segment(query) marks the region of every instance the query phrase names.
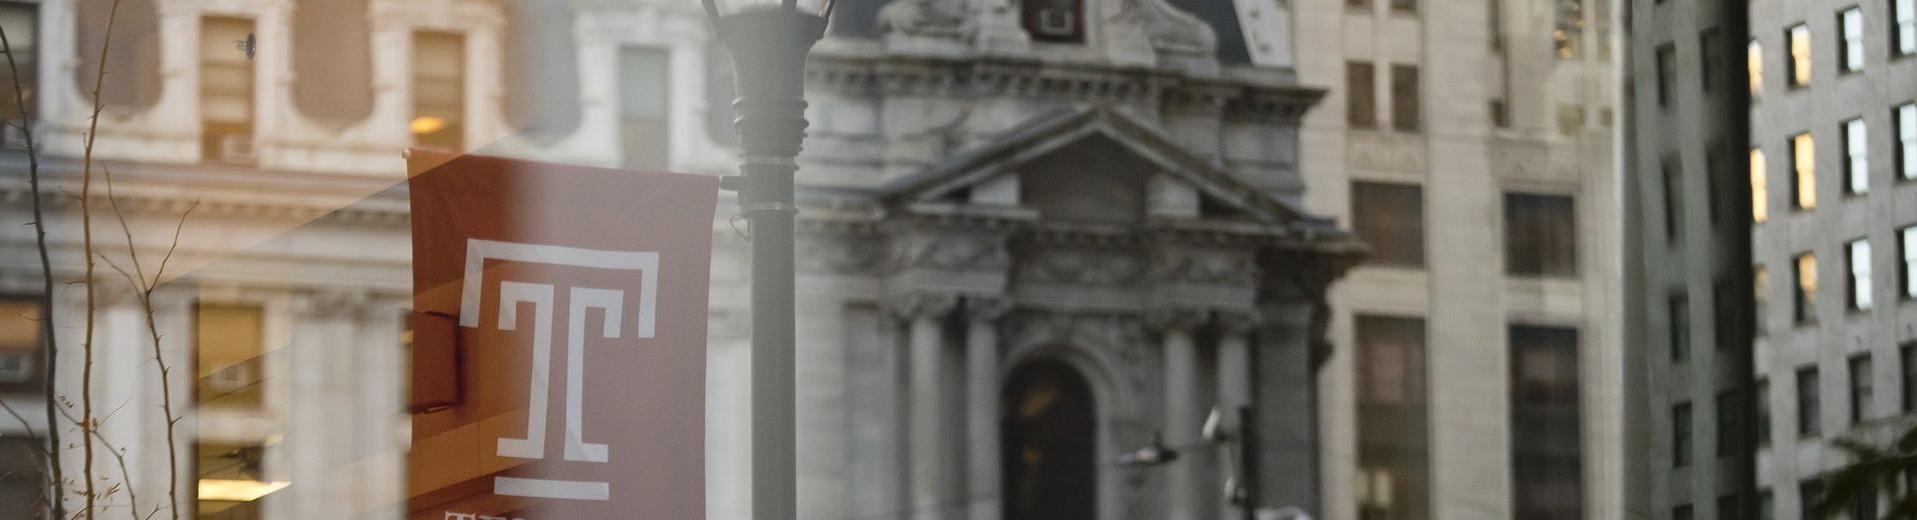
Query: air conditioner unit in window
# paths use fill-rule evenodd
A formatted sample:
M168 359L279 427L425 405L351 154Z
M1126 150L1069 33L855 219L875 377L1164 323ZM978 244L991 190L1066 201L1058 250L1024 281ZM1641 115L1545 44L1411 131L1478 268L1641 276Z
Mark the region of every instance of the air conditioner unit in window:
M6 352L0 354L0 383L20 383L29 381L33 373L32 362L34 358L31 354L23 352Z
M220 137L220 160L233 163L254 163L256 159L252 136L244 134L229 134Z
M209 389L220 392L230 392L244 389L256 381L255 372L256 365L249 363L242 363L219 369L207 375L204 383Z

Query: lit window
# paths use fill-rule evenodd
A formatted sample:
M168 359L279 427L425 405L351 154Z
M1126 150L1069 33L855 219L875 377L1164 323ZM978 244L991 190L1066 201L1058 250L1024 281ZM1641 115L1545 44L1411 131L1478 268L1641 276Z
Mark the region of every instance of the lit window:
M1865 66L1864 37L1864 19L1860 9L1854 7L1841 12L1838 17L1842 41L1840 48L1840 68L1846 72L1853 72L1862 70Z
M1801 324L1814 322L1816 318L1815 306L1818 288L1817 265L1815 254L1805 253L1797 256L1794 261L1795 267L1796 283L1794 301L1794 313L1795 321Z
M1763 92L1763 83L1764 63L1762 45L1754 39L1749 42L1747 49L1747 69L1749 86L1751 94L1754 98Z
M254 24L251 20L225 17L209 17L202 20L202 32L199 45L200 83L200 116L202 128L202 152L205 160L240 163L254 162L254 110L255 71L252 58L234 44L252 38Z
M1791 27L1787 32L1786 37L1789 54L1786 61L1788 81L1792 87L1800 87L1810 85L1812 78L1812 45L1810 32L1807 26L1801 24Z
M7 297L0 299L0 392L25 392L40 391L41 380L38 376L43 359L40 355L42 343L42 307L38 298Z
M418 146L452 151L464 151L465 113L464 40L460 34L433 32L419 32L414 34L413 59L413 89L412 96L414 115L408 126Z
M1893 22L1891 27L1894 34L1892 49L1894 54L1900 56L1917 54L1917 0L1892 0L1890 4Z
M289 482L263 479L267 448L259 444L225 444L200 439L193 447L197 480L195 488L196 508L201 518L217 518L223 520L257 520L265 517L262 499L288 486Z
M1817 205L1816 192L1816 176L1814 158L1814 140L1808 132L1793 136L1791 143L1793 175L1794 201L1797 208L1805 210L1815 209Z
M1580 53L1580 43L1585 25L1583 18L1583 0L1557 0L1556 20L1553 32L1554 49L1557 56L1565 59L1577 57Z
M1861 117L1844 123L1842 136L1845 149L1844 166L1847 193L1862 194L1867 192L1869 188L1867 126Z
M1768 199L1766 163L1765 156L1761 149L1751 148L1749 155L1749 163L1750 167L1749 178L1751 193L1752 218L1754 223L1762 223L1768 220L1768 210L1767 203Z
M1850 292L1849 307L1855 310L1869 310L1872 306L1871 248L1867 239L1859 239L1850 242L1847 247L1849 270L1849 286Z
M1917 103L1907 103L1896 108L1895 115L1899 145L1897 151L1898 159L1897 164L1901 177L1906 180L1917 179Z

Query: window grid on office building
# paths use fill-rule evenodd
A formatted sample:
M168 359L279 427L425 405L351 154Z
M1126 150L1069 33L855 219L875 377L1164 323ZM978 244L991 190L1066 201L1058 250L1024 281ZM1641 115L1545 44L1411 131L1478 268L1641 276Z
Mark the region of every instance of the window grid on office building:
M1897 149L1897 166L1901 178L1907 180L1917 179L1917 102L1900 105L1895 110L1894 117L1897 128L1897 138L1899 142Z
M1863 194L1869 191L1868 136L1866 124L1862 118L1855 118L1843 123L1842 141L1845 149L1843 169L1846 182L1846 192L1850 194Z
M1849 308L1853 310L1870 310L1873 306L1871 256L1871 247L1867 239L1858 239L1847 243L1848 268Z
M1812 45L1810 31L1806 25L1800 24L1791 27L1786 30L1787 53L1785 57L1786 71L1786 79L1790 87L1795 88L1807 86L1812 82Z
M1800 437L1810 437L1818 435L1821 429L1820 422L1819 381L1818 370L1814 365L1798 369L1796 376L1797 416L1797 432Z
M1848 361L1850 384L1850 424L1860 423L1870 418L1870 404L1875 395L1872 374L1872 362L1868 353L1852 356Z
M1839 50L1840 57L1839 66L1843 72L1854 72L1862 70L1865 66L1864 19L1861 9L1853 7L1842 11L1838 15L1838 22L1841 40Z
M1790 140L1793 177L1793 190L1795 207L1801 210L1815 209L1817 205L1815 155L1814 140L1809 132L1794 135Z

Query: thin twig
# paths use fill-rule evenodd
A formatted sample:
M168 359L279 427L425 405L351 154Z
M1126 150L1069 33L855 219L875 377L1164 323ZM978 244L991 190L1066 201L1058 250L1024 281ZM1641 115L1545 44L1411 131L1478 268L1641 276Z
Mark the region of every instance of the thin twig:
M17 63L4 28L0 28L0 52L4 52L14 88L14 101L22 119L20 126L28 161L28 176L38 256L41 264L43 283L41 303L44 318L41 330L45 358L43 381L46 418L51 501L48 513L50 519L64 519L64 492L62 468L56 453L59 445L59 429L55 425L55 393L57 380L58 349L54 326L55 313L52 269L49 254L39 180L39 163L32 125L33 117L32 108L26 101Z
M86 310L81 392L82 408L82 427L84 432L93 433L96 428L92 407L92 375L97 317L96 285L94 276L95 266L90 208L91 180L94 148L97 142L99 120L104 108L102 93L108 55L111 48L112 32L121 0L114 0L109 12L100 53L100 61L92 91L94 104L84 144L82 163L81 194L82 246L85 258L83 279L86 285ZM83 445L83 474L86 479L85 518L94 518L97 497L94 475L94 443L89 438Z
M168 460L168 504L173 520L179 520L179 467L176 434L177 419L172 406L170 367L166 362L161 344L161 335L158 330L153 295L164 273L165 265L177 248L181 231L188 216L199 205L197 201L182 212L170 245L152 280L146 280L138 255L138 250L125 215L115 194L111 168L103 168L109 203L122 229L133 270L130 274L116 265L112 266L121 272L135 288L143 312L152 347L153 358L159 376Z

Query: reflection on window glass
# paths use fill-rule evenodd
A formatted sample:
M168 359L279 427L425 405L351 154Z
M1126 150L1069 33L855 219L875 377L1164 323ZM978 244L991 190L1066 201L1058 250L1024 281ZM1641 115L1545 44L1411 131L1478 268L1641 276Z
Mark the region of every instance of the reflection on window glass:
M1839 50L1840 56L1839 67L1846 72L1853 72L1862 70L1865 66L1864 21L1861 9L1854 7L1843 11L1837 16L1842 40Z
M252 36L254 24L250 19L222 17L208 17L202 20L199 54L200 73L200 111L203 157L210 162L249 163L254 161L254 112L255 71L253 59L236 45Z
M1360 474L1358 494L1360 517L1399 520L1419 520L1428 518L1428 440L1429 414L1425 388L1425 333L1423 319L1360 315L1355 320L1359 365L1358 441Z
M205 520L259 520L265 518L261 499L288 486L288 482L268 479L265 465L267 447L257 443L225 443L202 441L195 444L194 451L197 471L196 492L198 518Z
M1863 239L1858 239L1850 242L1847 247L1848 257L1849 290L1850 294L1849 307L1854 310L1868 310L1872 308L1871 278L1871 250L1869 242Z
M1917 179L1917 103L1907 103L1896 108L1894 120L1897 127L1897 137L1899 144L1897 151L1898 160L1896 165L1902 179Z
M1807 26L1800 24L1787 29L1786 37L1788 52L1786 63L1787 67L1787 79L1792 87L1801 87L1809 85L1812 79L1811 65L1812 61L1811 36Z
M1904 299L1917 299L1917 226L1903 227L1899 232L1902 268L1902 283Z
M42 332L43 314L40 300L29 297L0 297L0 393L36 392L43 391L41 373L44 359L41 355L43 339Z
M1749 87L1752 97L1756 97L1763 92L1763 83L1764 63L1762 45L1754 39L1749 42L1747 49L1747 71Z
M1505 212L1507 274L1524 276L1575 276L1577 272L1575 220L1573 200L1571 196L1518 193L1507 193L1504 198Z
M1795 268L1796 282L1794 304L1794 314L1796 322L1801 324L1816 321L1816 311L1815 307L1818 288L1817 263L1814 254L1808 253L1802 253L1795 258Z
M20 435L10 434L0 438L0 503L19 518L39 518L45 514L36 512L46 496L44 482L46 448L41 439Z
M1893 43L1892 48L1893 54L1900 56L1917 54L1917 0L1891 0Z
M1353 182L1352 210L1354 231L1371 249L1367 260L1376 264L1407 267L1421 267L1424 263L1424 228L1422 190L1419 185L1376 182Z
M1846 191L1851 194L1863 194L1869 191L1869 176L1867 144L1867 128L1862 117L1844 122L1842 139L1845 150L1843 170L1846 181Z
M36 104L38 59L37 5L29 3L6 2L0 4L0 27L4 29L16 67L0 67L0 103L0 118L11 121L25 118L20 109L22 100L28 108ZM21 137L13 131L0 132L0 144L11 146L23 146L24 142L13 142ZM19 96L15 97L15 84L19 85ZM18 70L18 76L14 76L14 70Z
M257 408L261 405L262 360L264 333L263 310L253 305L200 303L196 306L194 326L198 383L198 401L206 407Z
M1791 140L1791 154L1793 174L1794 203L1799 210L1815 209L1817 205L1815 155L1814 140L1809 132L1794 135Z
M413 89L412 96L414 116L408 125L418 146L457 152L464 151L465 113L465 40L461 34L438 32L418 32L413 35L412 72Z
M1578 335L1576 329L1551 327L1511 326L1509 333L1511 379L1513 518L1548 520L1577 520L1583 518L1578 349Z

